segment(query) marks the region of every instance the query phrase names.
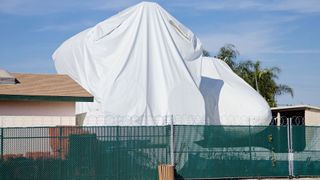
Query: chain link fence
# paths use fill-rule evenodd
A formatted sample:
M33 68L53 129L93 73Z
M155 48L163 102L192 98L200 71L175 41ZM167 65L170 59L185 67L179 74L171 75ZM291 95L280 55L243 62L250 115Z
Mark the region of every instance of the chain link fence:
M116 180L157 179L157 165L174 163L176 168L176 179L254 178L269 177L287 177L320 176L320 127L313 127L293 124L291 119L287 119L287 123L280 126L273 125L267 126L218 126L208 125L204 126L196 125L152 126L111 126L79 127L45 127L23 128L0 128L0 149L1 153L0 168L0 179L59 179L87 179L92 180L105 179Z

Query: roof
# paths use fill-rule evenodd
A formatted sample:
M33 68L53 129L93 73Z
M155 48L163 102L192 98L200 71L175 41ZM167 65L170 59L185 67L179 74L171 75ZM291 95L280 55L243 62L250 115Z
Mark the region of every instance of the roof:
M15 84L0 84L0 100L32 100L55 101L68 101L89 102L93 102L93 96L67 75L47 74L31 74L11 73L16 79L19 82Z
M313 106L309 105L296 105L292 106L286 106L274 107L270 109L273 111L285 111L292 110L290 111L301 110L313 110L320 111L320 107Z

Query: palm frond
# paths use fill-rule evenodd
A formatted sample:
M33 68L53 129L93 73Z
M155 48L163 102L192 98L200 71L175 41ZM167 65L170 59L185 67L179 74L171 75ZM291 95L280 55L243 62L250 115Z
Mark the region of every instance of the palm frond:
M294 92L292 88L287 85L281 84L280 83L277 87L276 91L276 95L290 94L292 98L293 96L294 98Z

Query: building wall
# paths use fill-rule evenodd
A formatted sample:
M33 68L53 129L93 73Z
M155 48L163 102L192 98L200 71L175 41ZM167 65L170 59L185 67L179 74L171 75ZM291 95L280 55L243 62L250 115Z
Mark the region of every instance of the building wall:
M61 102L39 101L0 101L0 127L22 127L45 126L54 126L75 125L75 102Z
M320 132L320 128L316 127L307 127L306 130L305 135L306 133L306 143L307 145L306 150L320 150L320 143L319 138ZM320 111L314 110L306 110L305 113L305 125L308 126L320 126Z
M308 126L320 126L320 111L314 110L306 110L305 113L305 125Z

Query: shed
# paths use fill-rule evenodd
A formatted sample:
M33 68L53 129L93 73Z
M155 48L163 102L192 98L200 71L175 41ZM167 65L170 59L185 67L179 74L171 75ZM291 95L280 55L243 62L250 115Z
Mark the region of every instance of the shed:
M283 106L271 108L272 113L273 117L276 117L274 121L274 124L281 125L279 124L285 125L287 120L287 119L291 119L294 126L295 125L318 126L320 125L320 120L319 122L320 116L320 107L313 106L309 105L296 105L292 106Z

